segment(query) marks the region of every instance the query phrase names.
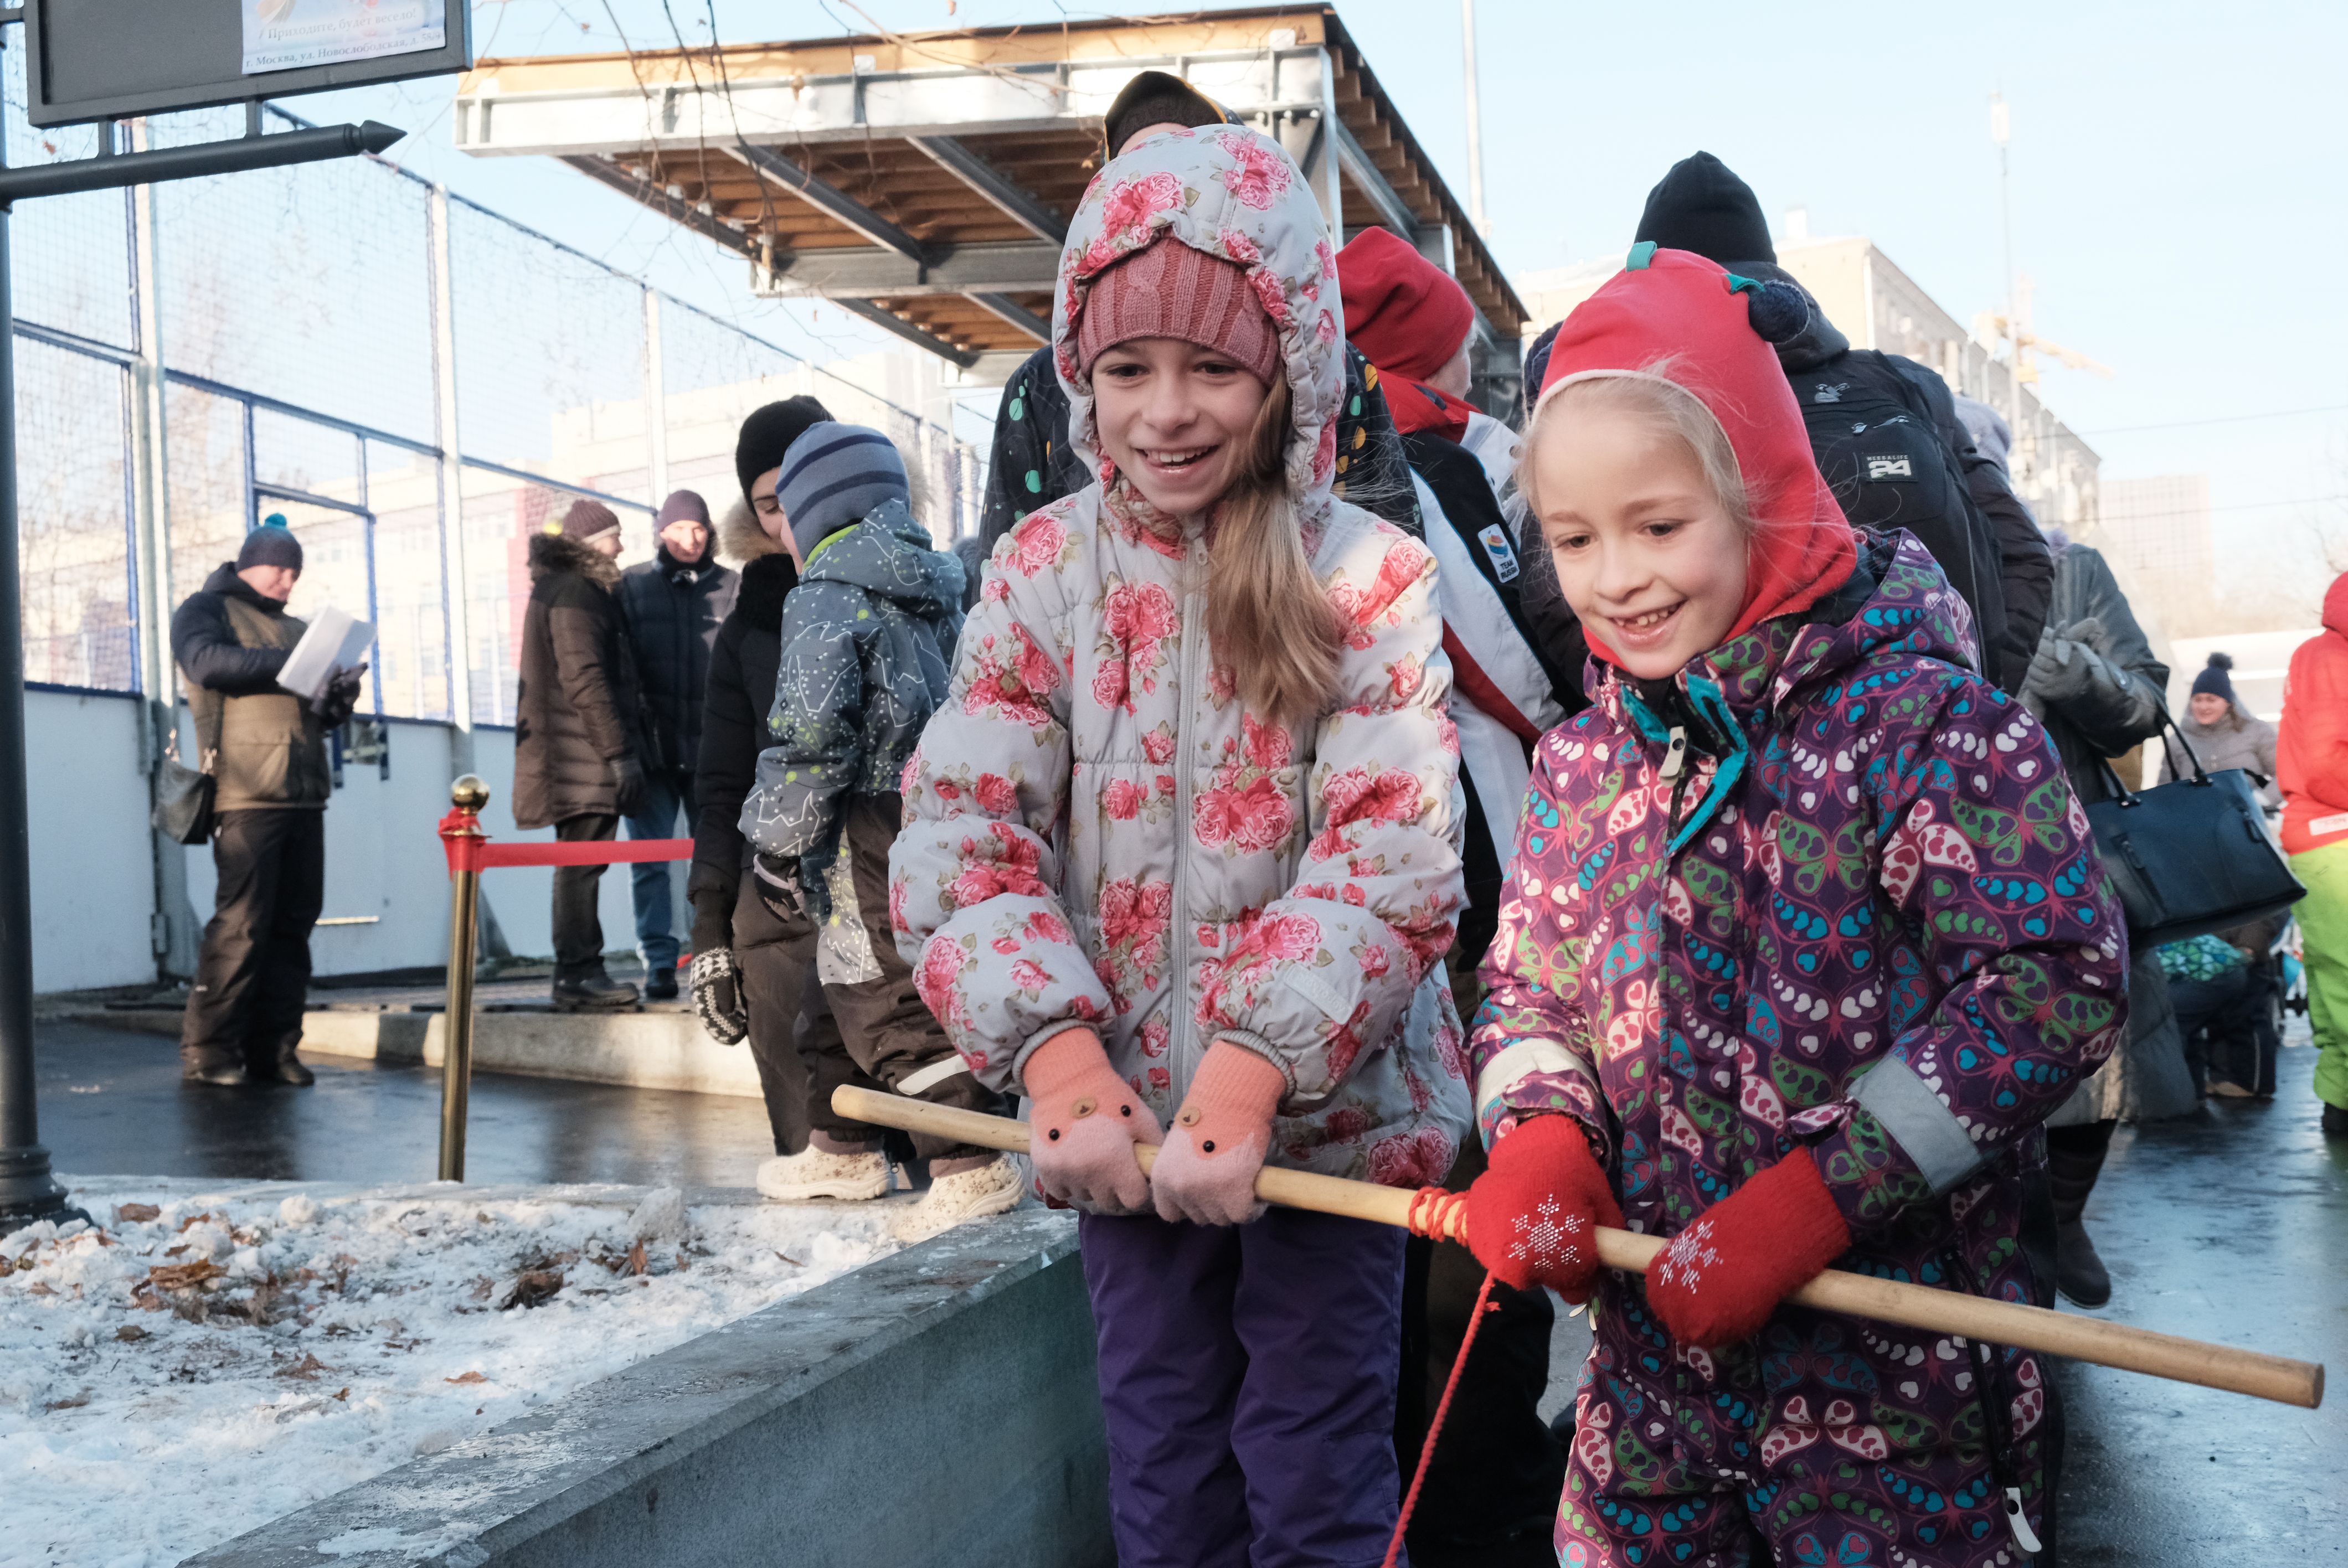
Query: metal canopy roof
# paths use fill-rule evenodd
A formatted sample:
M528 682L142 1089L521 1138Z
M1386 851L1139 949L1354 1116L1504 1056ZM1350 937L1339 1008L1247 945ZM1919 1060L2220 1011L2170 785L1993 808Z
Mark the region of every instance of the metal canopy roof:
M1118 90L1142 68L1178 73L1287 147L1344 233L1387 226L1454 271L1479 311L1489 369L1511 374L1527 310L1329 7L1309 5L1238 10L1169 21L1114 20L662 52L483 60L459 81L454 110L457 146L475 155L551 155L749 259L757 292L826 298L966 368L1002 369L1045 339L1065 223L1099 162L1100 118Z

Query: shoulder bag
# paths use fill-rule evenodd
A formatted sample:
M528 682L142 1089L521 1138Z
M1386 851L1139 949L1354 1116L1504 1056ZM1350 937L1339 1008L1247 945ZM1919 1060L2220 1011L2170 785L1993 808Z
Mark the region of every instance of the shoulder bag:
M226 697L216 701L210 726L199 723L200 769L189 769L179 761L176 725L158 773L150 825L181 845L195 845L208 842L213 828L217 781L216 776ZM209 736L201 732L209 727Z
M2085 806L2097 846L2124 908L2133 944L2148 948L2226 929L2285 910L2306 894L2266 828L2251 777L2240 768L2209 773L2166 712L2162 723L2191 765L2191 774L2148 790L2128 791L2106 760L2101 764L2113 797Z

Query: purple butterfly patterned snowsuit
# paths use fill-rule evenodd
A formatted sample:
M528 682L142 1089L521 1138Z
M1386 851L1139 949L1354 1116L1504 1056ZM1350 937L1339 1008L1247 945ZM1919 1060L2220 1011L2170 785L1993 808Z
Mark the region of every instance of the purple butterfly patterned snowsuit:
M2037 1126L2111 1050L2125 1023L2126 934L2082 814L2042 729L2021 706L1973 674L1970 620L1931 557L1905 533L1864 535L1854 579L1813 611L1772 621L1694 661L1651 702L1609 670L1589 709L1542 741L1470 1054L1487 1138L1535 1110L1574 1115L1610 1166L1631 1228L1670 1236L1765 1167L1808 1145L1856 1242L1836 1266L2024 1303L2034 1292L2018 1239L2022 1161L2037 1158ZM1562 1564L1744 1565L1756 1533L1782 1563L1972 1567L2028 1561L2003 1513L2011 1487L2034 1529L2042 1520L2045 1396L2037 1358L1807 1309L1781 1307L1756 1339L1711 1352L1673 1342L1632 1275L1602 1274L1556 1542ZM1667 765L1673 723L1712 745Z

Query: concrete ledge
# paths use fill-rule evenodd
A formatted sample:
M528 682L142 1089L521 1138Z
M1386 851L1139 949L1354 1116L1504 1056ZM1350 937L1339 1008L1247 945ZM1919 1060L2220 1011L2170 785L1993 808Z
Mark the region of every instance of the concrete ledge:
M1106 1568L1116 1560L1108 1534L1106 1451L1095 1378L1092 1327L1070 1215L1031 1210L960 1228L645 1361L536 1413L381 1475L188 1560L191 1568L575 1568L802 1563L828 1568Z
M688 1011L656 1011L592 1014L512 1011L477 1013L474 1032L475 1071L559 1078L646 1088L758 1098L762 1091L747 1048L722 1046L710 1038ZM323 1009L304 1014L304 1055L442 1065L445 1014ZM78 1019L99 1026L179 1037L181 1014L169 1008L83 1012Z

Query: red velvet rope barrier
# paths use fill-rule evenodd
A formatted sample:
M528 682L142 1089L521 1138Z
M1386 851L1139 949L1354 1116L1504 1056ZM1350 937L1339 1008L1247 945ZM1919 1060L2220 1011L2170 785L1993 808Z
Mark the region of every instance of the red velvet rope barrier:
M438 825L451 872L521 866L580 866L690 860L695 846L692 839L618 840L496 844L479 831L476 815L453 809Z

